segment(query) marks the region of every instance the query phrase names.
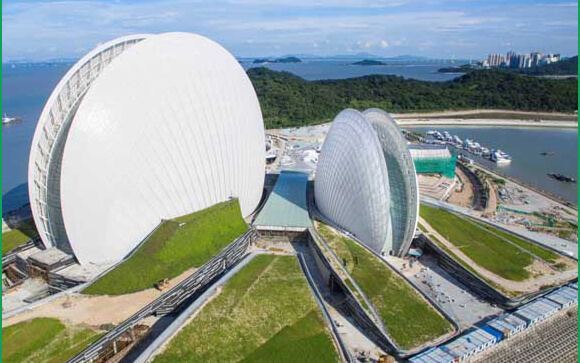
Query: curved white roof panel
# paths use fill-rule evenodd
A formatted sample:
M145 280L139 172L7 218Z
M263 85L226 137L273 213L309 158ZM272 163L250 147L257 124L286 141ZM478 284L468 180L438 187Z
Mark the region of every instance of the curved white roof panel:
M413 161L403 135L393 119L384 110L370 109L363 113L353 110L344 110L334 119L320 153L315 180L315 199L317 207L324 216L340 227L352 233L362 242L377 253L403 255L408 251L417 224L418 206L418 187Z
M37 124L31 147L29 162L28 185L32 212L40 236L43 242L47 247L56 246L68 253L72 253L64 228L61 211L60 194L60 169L62 158L62 151L71 122L80 102L95 80L114 59L137 43L148 37L148 35L141 34L122 37L100 45L83 57L68 71L55 88L46 103Z
M315 178L315 199L317 207L324 216L342 228L352 233L360 240L377 253L382 253L390 248L389 233L390 229L389 204L389 182L387 168L379 140L369 120L356 110L347 109L341 112L333 121L321 150Z
M60 198L64 225L72 250L81 263L105 263L117 261L126 255L161 221L197 211L233 197L239 198L243 216L249 215L259 203L263 185L265 156L263 123L260 107L254 90L246 74L235 58L217 43L198 35L183 33L168 33L150 36L114 60L93 84L78 107L64 144L60 180Z

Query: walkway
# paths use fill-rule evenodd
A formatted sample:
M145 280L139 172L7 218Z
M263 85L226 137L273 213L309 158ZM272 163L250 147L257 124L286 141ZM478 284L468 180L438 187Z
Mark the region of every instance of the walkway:
M294 171L282 171L265 205L254 222L254 226L259 230L280 230L303 231L312 226L312 223L308 214L306 198L306 191L308 180L308 174Z

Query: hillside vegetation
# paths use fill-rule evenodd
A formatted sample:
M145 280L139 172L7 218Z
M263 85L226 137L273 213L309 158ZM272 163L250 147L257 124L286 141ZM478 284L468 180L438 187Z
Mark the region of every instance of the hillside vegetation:
M2 329L2 362L7 363L36 362L34 363L59 363L64 362L73 357L101 336L101 334L89 328L78 326L66 326L57 319L49 318L37 318L15 324Z
M212 300L168 343L167 348L154 359L154 363L193 362L220 363L238 362L249 363L268 363L272 362L291 363L330 363L339 361L337 354L321 313L311 293L295 256L258 255L227 282L220 294Z
M390 337L403 349L410 349L435 339L453 330L450 323L424 300L404 279L400 277L383 262L352 240L337 234L320 222L316 227L321 235L344 265L375 309L383 322Z
M215 205L203 210L171 220L164 221L133 255L110 272L99 279L82 292L86 294L101 295L120 295L140 291L151 287L160 280L166 278L170 279L193 267L200 267L225 247L247 231L248 227L242 217L238 199Z
M31 217L31 219L21 223L19 227L16 229L11 230L2 234L2 254L3 256L17 247L18 247L26 242L30 239L36 237L38 234L34 222Z
M577 110L578 98L577 79L543 79L516 74L508 71L494 70L473 71L454 80L445 82L434 82L414 80L390 75L374 75L350 79L332 80L308 81L287 72L280 72L261 67L247 70L258 96L267 128L275 128L306 125L331 121L342 110L346 108L364 109L374 107L397 113L410 112L479 109L497 109L531 111L562 112L573 112Z

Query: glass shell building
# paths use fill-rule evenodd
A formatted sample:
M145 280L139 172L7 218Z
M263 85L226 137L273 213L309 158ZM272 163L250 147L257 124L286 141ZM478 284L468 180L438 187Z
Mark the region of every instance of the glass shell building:
M417 225L418 211L418 187L415 169L405 138L395 121L384 111L377 109L369 109L362 113L351 108L341 112L333 121L321 150L315 178L315 200L318 210L333 223L352 234L376 253L402 256L408 252Z
M80 263L104 264L119 261L141 242L161 221L198 211L233 197L239 199L242 215L247 216L257 207L262 193L265 164L265 136L260 106L251 82L237 60L225 49L209 39L191 33L167 33L156 35L135 35L116 39L100 45L77 62L66 74L53 91L42 112L34 134L29 163L29 191L33 216L43 243L47 247L55 247L75 256Z

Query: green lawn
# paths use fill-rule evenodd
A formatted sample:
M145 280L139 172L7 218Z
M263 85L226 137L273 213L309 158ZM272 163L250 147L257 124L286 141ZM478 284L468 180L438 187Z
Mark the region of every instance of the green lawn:
M390 269L387 265L351 239L336 234L320 223L317 229L342 262L363 292L377 311L392 339L403 349L410 349L452 331L452 325L442 316L403 279Z
M235 362L252 363L286 362L290 363L335 362L339 360L330 336L326 330L325 323L295 257L289 256L259 255L226 283L221 293L207 304L199 314L172 339L165 350L155 358L154 363L192 362L221 363Z
M522 294L522 292L508 290L500 286L494 282L482 276L470 265L455 254L444 244L436 237L432 235L429 235L428 238L435 243L438 247L442 249L453 259L468 270L473 274L481 279L491 286L495 289L508 296L513 297L518 296Z
M528 251L537 256L550 263L554 264L560 257L558 254L548 249L526 240L519 237L510 233L505 232L487 224L479 222L473 222L478 224L487 230L500 236L523 248Z
M507 242L461 217L440 209L421 205L420 214L433 228L480 266L497 275L513 281L522 281L530 278L530 273L525 268L532 263L533 257Z
M225 247L249 229L242 217L238 201L234 200L216 205L189 215L166 221L157 229L132 257L98 280L83 291L84 294L103 295L101 294L118 295L140 291L152 287L155 283L164 278L174 278L191 267L200 267Z
M33 362L36 363L62 363L73 357L102 335L91 329L78 326L66 326L57 319L47 318L36 318L31 320L25 321L2 329L2 362L7 363Z
M20 227L16 229L3 233L2 234L2 254L3 256L15 248L21 245L26 242L32 237L36 236L37 232L34 223L31 218L31 220L22 223Z

